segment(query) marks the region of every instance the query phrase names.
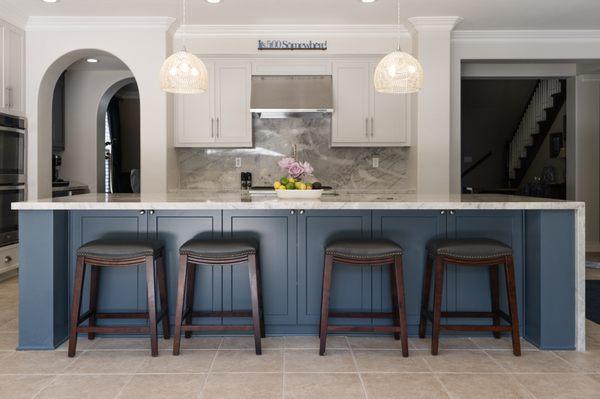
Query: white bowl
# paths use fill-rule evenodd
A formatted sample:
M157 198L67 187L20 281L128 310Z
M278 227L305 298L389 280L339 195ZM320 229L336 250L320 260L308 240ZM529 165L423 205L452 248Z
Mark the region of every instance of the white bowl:
M319 199L323 192L322 188L318 190L275 190L279 199Z

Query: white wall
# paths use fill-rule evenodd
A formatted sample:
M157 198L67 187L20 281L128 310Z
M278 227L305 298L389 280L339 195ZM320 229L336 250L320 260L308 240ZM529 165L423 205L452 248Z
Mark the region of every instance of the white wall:
M576 164L576 199L586 201L586 246L589 251L600 251L600 119L600 75L581 75L576 78L576 133L577 141L575 150Z
M123 61L133 73L140 91L141 121L141 185L144 192L164 192L167 188L167 163L168 141L167 96L160 88L158 73L167 54L167 30L173 22L173 18L155 17L115 17L111 18L55 17L36 17L30 19L27 28L27 110L29 126L28 167L29 198L49 197L51 192L50 148L51 144L51 105L52 91L58 77L66 67L85 56L91 50L108 52Z
M98 165L104 162L99 162L98 139L98 111L102 97L112 85L122 80L133 77L131 71L105 70L68 70L65 76L65 137L66 147L63 153L63 165L61 171L61 177L65 180L81 183L88 185L91 192L98 192L98 178L99 174ZM100 187L100 193L104 189Z

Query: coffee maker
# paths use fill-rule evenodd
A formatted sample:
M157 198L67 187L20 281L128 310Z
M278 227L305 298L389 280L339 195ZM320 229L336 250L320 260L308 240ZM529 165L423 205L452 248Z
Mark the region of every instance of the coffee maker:
M53 186L65 186L69 185L69 182L64 180L60 178L60 170L62 163L62 156L58 154L53 154L52 157L52 182Z

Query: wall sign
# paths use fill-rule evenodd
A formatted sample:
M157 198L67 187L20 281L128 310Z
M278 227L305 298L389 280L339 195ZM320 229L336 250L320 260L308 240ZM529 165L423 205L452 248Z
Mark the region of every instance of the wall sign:
M303 50L327 50L328 41L300 41L278 40L258 40L258 50L282 50L286 51Z

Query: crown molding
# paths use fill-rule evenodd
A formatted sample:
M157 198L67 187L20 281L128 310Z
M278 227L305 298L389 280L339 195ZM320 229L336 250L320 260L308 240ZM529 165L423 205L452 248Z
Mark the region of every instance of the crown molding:
M115 31L150 30L167 31L175 21L175 18L158 16L156 17L137 17L107 16L89 17L61 16L57 17L39 16L33 16L28 19L26 27L26 31Z
M9 23L17 27L24 29L27 21L27 16L23 14L17 9L4 3L0 2L0 19L4 20Z
M452 31L464 18L457 16L422 16L420 17L412 17L407 19L417 31Z
M217 37L222 38L253 38L269 36L284 37L318 36L339 37L410 37L410 33L404 26L392 25L307 25L183 25L179 27L175 33L175 38L213 38Z
M478 41L501 42L524 41L565 41L600 40L600 30L467 30L463 31L454 31L452 34L452 42Z

